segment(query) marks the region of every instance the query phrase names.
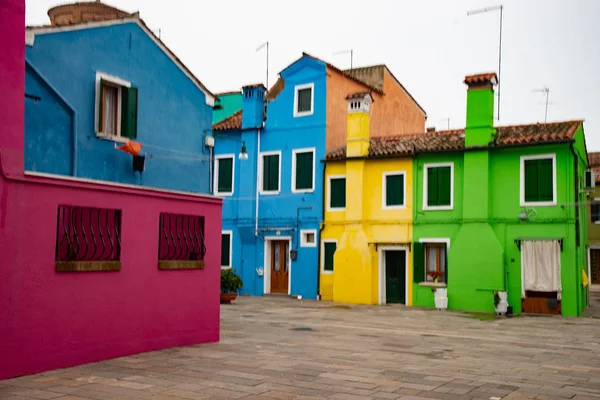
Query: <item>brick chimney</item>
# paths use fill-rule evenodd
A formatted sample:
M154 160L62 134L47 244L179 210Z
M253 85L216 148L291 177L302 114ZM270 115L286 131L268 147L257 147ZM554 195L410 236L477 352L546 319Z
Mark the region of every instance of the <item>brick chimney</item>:
M265 109L265 99L266 87L262 84L256 84L242 87L243 94L242 113L242 130L261 128L263 125Z
M436 130L436 128L434 127L427 127L426 130L427 133L435 132Z
M361 92L347 96L346 99L348 104L347 125L347 136L346 151L348 157L358 157L368 155L370 140L370 106L373 100L369 92Z
M48 10L48 15L53 26L58 26L76 24L84 22L89 22L98 21L121 18L133 17L138 15L138 13L131 14L96 0L97 1L81 2L73 3L56 6Z
M494 91L493 87L499 82L496 73L483 73L464 77L464 83L468 86L467 95L467 105L465 137L465 147L478 146L486 146L491 143L495 135L494 122Z

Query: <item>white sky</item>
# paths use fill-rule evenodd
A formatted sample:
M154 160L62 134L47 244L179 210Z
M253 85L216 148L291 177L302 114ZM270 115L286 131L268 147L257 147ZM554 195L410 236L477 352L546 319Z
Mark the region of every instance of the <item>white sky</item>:
M544 122L545 94L531 92L544 86L551 88L548 121L583 119L588 151L600 150L600 27L597 20L600 15L600 0L429 0L409 1L387 0L306 0L299 2L276 0L113 0L109 4L130 12L138 11L150 29L161 30L161 38L213 93L240 89L243 84L265 82L265 51L255 52L256 47L267 39L270 43L270 86L276 81L277 73L306 52L326 60L341 68L350 68L350 55L332 55L341 50L354 49L354 66L385 63L428 113L428 125L444 130L450 117L450 128L464 128L466 88L462 83L464 75L498 70L499 11L467 17L466 11L500 4L504 5L501 87L501 119L497 124ZM27 25L48 24L47 10L61 0L27 0Z

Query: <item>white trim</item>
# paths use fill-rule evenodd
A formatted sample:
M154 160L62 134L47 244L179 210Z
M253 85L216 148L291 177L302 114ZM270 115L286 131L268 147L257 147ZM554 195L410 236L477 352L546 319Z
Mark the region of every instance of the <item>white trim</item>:
M235 162L235 154L222 154L215 157L214 177L215 189L215 196L232 196L234 192ZM232 187L230 192L219 192L218 189L219 165L219 159L227 159L232 158Z
M25 35L25 43L26 45L31 47L34 45L35 37L34 33L26 30Z
M122 87L130 88L131 84L130 82L117 77L112 76L102 72L97 71L95 79L95 113L94 111L95 119L95 130L97 137L120 142L122 141L126 142L130 139L122 139L121 134L122 100ZM116 126L117 124L116 131L114 135L104 133L100 131L99 118L98 114L100 102L100 90L101 80L104 80L114 85L117 89L117 110L116 119L117 117Z
M557 188L556 165L556 153L547 154L526 156L520 156L520 207L531 206L557 206ZM548 159L552 159L552 168L553 190L553 200L544 202L525 202L525 186L524 165L525 161L530 160Z
M26 28L26 35L29 34L33 35L33 39L37 34L43 34L65 32L111 26L132 23L136 23L147 35L171 60L194 84L201 92L205 94L205 101L207 106L214 107L215 97L202 87L199 79L194 76L174 54L167 48L165 44L154 35L138 17L126 18L114 20L89 22L65 26L50 27Z
M454 162L444 162L442 163L425 163L423 166L423 210L453 210L454 190ZM428 206L428 177L427 170L430 168L445 167L450 166L450 206Z
M315 146L308 148L301 148L292 150L292 164L291 185L292 193L309 193L314 192L315 188L315 172L316 164L315 166L316 150ZM309 189L296 189L295 185L296 183L296 155L299 153L312 153L313 164L312 169L312 187Z
M327 196L326 211L330 212L345 211L346 207L340 208L342 207L330 207L331 199L331 180L334 179L339 179L343 178L346 179L346 175L331 175L327 177Z
M304 229L300 230L300 239L301 237L300 243L300 247L316 247L317 245L317 233L316 229ZM310 243L306 241L305 234L310 234L311 232L314 236L314 242Z
M382 177L382 210L391 210L406 209L406 171L389 171L387 172L383 172ZM387 184L386 180L387 176L396 176L401 174L403 177L403 198L402 205L396 205L390 206L386 205Z
M379 287L378 294L378 304L381 305L386 304L386 290L385 267L384 251L404 251L405 253L405 305L407 305L409 301L408 297L409 293L408 268L409 270L408 261L408 246L384 246L378 248L378 270L379 276L378 283Z
M321 241L321 245L320 266L320 270L321 274L327 275L331 275L334 273L335 267L335 263L334 266L334 270L330 271L328 271L324 270L325 245L325 243L335 243L336 245L336 252L337 250L338 244L338 240L336 239L322 239Z
M294 106L293 113L294 117L302 117L306 116L313 115L314 111L314 83L309 83L307 84L296 85L294 89ZM297 107L298 109L298 94L299 90L306 89L311 88L311 111L298 112Z
M233 231L231 230L222 230L221 232L222 236L225 235L229 235L230 239L229 240L229 265L221 265L221 269L231 269L232 267L232 251L233 235Z
M432 243L446 243L446 260L448 260L448 254L450 247L450 238L420 238L418 243L425 243L423 244ZM427 281L426 274L427 266L426 264L424 271L425 276L422 277L423 280L419 282L419 286L422 283L434 283ZM448 285L447 278L444 283L444 287ZM413 255L413 274L414 272L414 253ZM446 272L449 268L448 262L446 264ZM414 275L413 278L414 281Z
M590 206L590 222L594 223L595 224L599 224L600 226L600 220L596 221L592 221L591 218L591 203ZM593 201L597 201L600 202L600 197L597 197L593 198Z
M271 277L270 250L269 246L271 241L288 241L288 248L290 251L288 251L288 296L291 292L291 284L292 268L291 255L290 257L291 250L292 240L291 236L266 236L264 239L264 249L263 286L264 294L270 294L271 282Z
M282 161L282 151L267 151L259 153L259 166L260 166L258 182L259 184L259 193L262 195L276 195L280 193L281 189L281 177L282 173L281 169ZM263 190L263 157L271 155L278 155L279 159L278 178L278 189L275 191L267 191Z

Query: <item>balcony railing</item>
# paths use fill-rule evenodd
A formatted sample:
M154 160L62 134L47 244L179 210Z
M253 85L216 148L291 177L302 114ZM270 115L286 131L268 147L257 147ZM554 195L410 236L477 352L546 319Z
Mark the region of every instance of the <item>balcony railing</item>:
M160 213L159 240L159 269L196 269L204 267L204 258L206 251L204 236L204 217L199 216L165 213Z

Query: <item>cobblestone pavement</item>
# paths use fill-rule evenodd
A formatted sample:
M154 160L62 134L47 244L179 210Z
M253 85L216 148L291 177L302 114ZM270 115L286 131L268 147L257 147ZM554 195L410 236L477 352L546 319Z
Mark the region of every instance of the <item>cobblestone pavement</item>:
M286 298L255 298L241 297L232 305L222 306L222 334L220 343L171 349L147 353L0 382L0 399L62 399L171 399L405 399L600 399L600 318L565 319L560 317L522 317L494 319L467 314L391 306L343 306L330 303L293 300Z

